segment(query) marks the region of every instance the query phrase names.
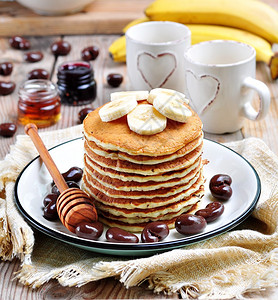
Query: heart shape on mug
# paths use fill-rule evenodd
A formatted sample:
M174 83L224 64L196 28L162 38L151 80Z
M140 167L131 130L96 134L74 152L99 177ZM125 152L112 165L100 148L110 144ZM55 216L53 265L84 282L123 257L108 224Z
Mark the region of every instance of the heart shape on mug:
M194 74L192 70L186 70L188 95L191 101L196 112L200 115L204 113L208 107L212 105L218 94L220 89L220 82L217 78L210 75L203 75L199 76Z
M166 53L166 52L155 55L147 52L142 52L137 57L137 68L143 79L146 83L151 89L155 88L159 88L163 86L169 79L176 69L177 67L177 60L174 54L170 53Z

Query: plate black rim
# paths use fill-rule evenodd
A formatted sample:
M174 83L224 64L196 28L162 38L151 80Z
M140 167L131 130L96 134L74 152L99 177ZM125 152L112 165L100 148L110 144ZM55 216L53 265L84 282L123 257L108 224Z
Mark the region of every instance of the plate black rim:
M168 241L153 243L142 243L130 244L114 243L95 240L90 240L68 235L62 232L58 232L48 228L37 221L25 211L19 200L18 189L19 182L25 171L32 163L40 158L39 154L25 166L16 179L14 190L14 195L16 206L26 221L34 228L47 235L60 241L88 248L90 248L93 252L95 248L100 250L129 251L158 251L181 247L209 239L232 229L241 223L252 213L256 206L261 193L261 181L256 171L249 161L232 149L215 141L208 139L204 139L209 142L214 143L231 151L237 155L246 162L255 174L257 185L257 190L254 198L250 205L240 216L218 228L208 232L201 233L197 235L188 236L172 241ZM50 148L49 151L68 143L82 139L82 136L62 143Z

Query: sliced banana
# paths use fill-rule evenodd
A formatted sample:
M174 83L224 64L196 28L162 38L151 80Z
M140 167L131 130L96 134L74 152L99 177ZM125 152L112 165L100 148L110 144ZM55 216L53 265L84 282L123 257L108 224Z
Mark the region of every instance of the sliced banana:
M131 96L135 95L137 101L146 100L148 98L149 92L147 91L123 91L121 92L117 92L111 93L110 98L111 102L112 101L123 98L124 97Z
M144 135L150 135L158 133L164 130L166 126L167 122L167 118L159 113L152 105L148 104L142 104L140 105L139 105L127 115L127 120L129 128L133 131L139 134Z
M138 103L137 103L135 95L125 97L106 104L99 110L99 115L101 119L103 122L107 122L115 120L122 117L127 114L131 111L136 107Z
M180 122L185 123L192 114L192 113L185 104L183 100L179 97L180 96L175 94L173 95L166 94L164 93L159 93L154 99L153 104L154 108L158 110L161 114L170 119Z
M148 96L147 101L152 105L155 98L155 97L162 93L163 94L170 96L175 95L181 99L181 100L187 104L189 103L189 101L183 93L171 89L161 88L156 88L152 90L151 90Z

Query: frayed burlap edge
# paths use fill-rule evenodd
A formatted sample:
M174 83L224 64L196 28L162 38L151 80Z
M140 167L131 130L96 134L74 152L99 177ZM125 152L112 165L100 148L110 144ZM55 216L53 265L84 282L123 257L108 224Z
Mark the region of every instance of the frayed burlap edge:
M38 154L29 137L25 135L18 135L15 145L11 146L9 155L8 153L4 160L0 162L0 235L0 257L4 260L10 260L17 256L24 264L30 264L32 251L34 244L34 239L33 232L16 208L14 200L14 187L16 179L24 167ZM54 132L42 132L40 134L45 143L48 148L52 147L58 144L74 138L82 136L82 125L71 127L71 128L59 130Z

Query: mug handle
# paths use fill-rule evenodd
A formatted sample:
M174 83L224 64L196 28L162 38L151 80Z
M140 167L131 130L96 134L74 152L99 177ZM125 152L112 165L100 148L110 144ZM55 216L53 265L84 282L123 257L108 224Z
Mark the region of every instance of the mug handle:
M242 111L245 117L251 120L255 121L260 120L264 118L268 112L270 104L270 92L267 86L267 85L262 82L251 77L246 77L243 82L243 87L245 88L249 88L254 90L258 93L260 100L260 108L258 112L256 111L250 102L245 103L242 109Z

